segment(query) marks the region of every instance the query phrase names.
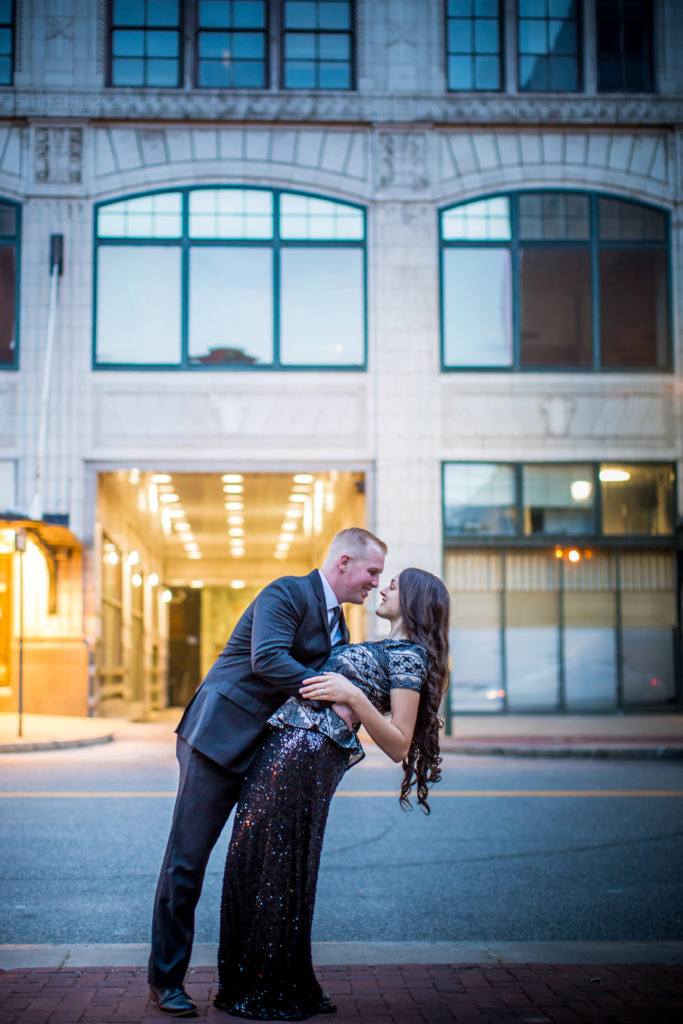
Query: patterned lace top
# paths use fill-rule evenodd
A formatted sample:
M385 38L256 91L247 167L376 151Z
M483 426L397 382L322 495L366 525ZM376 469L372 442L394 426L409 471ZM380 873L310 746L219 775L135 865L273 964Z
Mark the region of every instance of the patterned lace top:
M386 638L379 641L336 646L320 672L331 671L340 673L361 689L376 708L383 713L390 711L390 693L395 687L420 691L426 676L427 651L421 645L409 641ZM364 757L364 751L358 737L334 711L328 702L305 700L291 697L269 718L269 725L278 728L295 728L310 729L321 733L349 751L348 769Z

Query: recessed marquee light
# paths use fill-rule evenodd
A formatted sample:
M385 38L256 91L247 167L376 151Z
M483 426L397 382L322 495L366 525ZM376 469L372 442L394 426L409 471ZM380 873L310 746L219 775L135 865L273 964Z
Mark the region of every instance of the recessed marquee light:
M170 483L172 479L171 475L167 474L159 473L153 473L150 478L151 482L158 484L166 484Z
M310 474L303 473L294 475L293 480L294 484L308 484L314 482L314 476Z
M230 584L232 589L244 589L246 586L246 581L239 579L233 579Z
M223 489L224 493L229 494L242 494L244 489L242 484L236 483L232 484L224 484Z
M630 479L631 475L628 471L617 468L605 468L600 470L599 475L599 479L603 482L624 482Z
M230 527L227 534L231 537L244 537L244 529L241 527Z
M238 525L243 525L244 521L244 517L241 515L231 515L227 517L227 522L231 525L240 526Z
M162 493L159 496L159 500L165 503L177 503L179 500L179 496L177 493L170 491L172 492Z
M296 531L298 527L298 524L293 522L284 521L282 525L282 531Z
M242 483L244 479L243 474L232 473L234 474L226 474L222 475L221 479L224 484L233 484Z
M243 510L244 506L243 502L239 500L233 501L232 500L225 503L225 509L228 511L239 511Z
M202 555L200 551L188 551L187 553L187 557L191 559L201 559Z
M307 501L309 497L305 494L297 493L292 493L289 498L289 501L293 503L303 503Z
M186 512L181 508L171 508L169 509L165 509L166 514L172 518L184 518Z

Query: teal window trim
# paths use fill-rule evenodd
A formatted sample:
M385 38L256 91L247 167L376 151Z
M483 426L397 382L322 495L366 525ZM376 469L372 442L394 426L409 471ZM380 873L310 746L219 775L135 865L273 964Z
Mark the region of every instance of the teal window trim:
M441 467L441 480L442 534L444 546L448 548L498 548L502 545L518 548L545 548L557 546L598 547L606 549L635 547L670 548L674 547L683 552L683 533L679 528L678 479L676 463L665 459L660 461L631 459L617 460L605 459L601 461L587 460L540 461L519 462L493 459L463 460L452 459L443 461ZM668 534L653 535L637 534L603 534L602 529L602 493L599 476L600 467L615 462L622 462L627 465L646 468L656 466L669 468L674 477L672 488L673 507L672 511L673 531ZM574 464L580 461L591 466L594 498L593 511L594 532L590 534L569 533L525 534L523 519L524 502L523 483L523 468L528 467L544 467L554 468ZM466 535L449 532L446 523L446 475L449 466L468 466L473 465L506 466L513 469L515 489L514 501L517 512L517 527L515 534Z
M505 89L506 68L505 25L505 12L502 0L498 0L498 12L497 16L498 26L498 55L486 54L485 56L497 56L499 64L498 71L498 85L494 87L479 87L475 85L467 89L453 86L450 82L449 71L449 58L453 56L466 56L458 51L452 51L449 47L449 29L451 21L460 20L456 16L449 14L449 0L443 0L444 52L446 89L448 93L491 92L502 93ZM483 56L474 46L470 53L470 57L474 61L477 56ZM473 14L470 20L474 22L494 19L488 17L484 19L480 16Z
M546 38L549 34L549 25L552 19L547 7L544 16L532 18L518 13L516 31L517 69L517 78L518 90L521 95L529 93L563 95L579 93L584 90L584 79L583 58L584 50L583 33L584 29L583 6L583 0L576 0L576 14L574 19L560 19L574 22L576 34L576 50L571 55L575 62L577 79L575 88L560 89L549 86L545 88L535 88L522 85L521 64L526 55L522 53L520 39L522 27L522 22L533 20L543 21L546 25ZM549 50L543 53L533 55L549 60L553 59L553 52ZM563 55L554 56L570 56L569 54Z
M365 207L361 204L332 196L287 188L277 189L243 183L230 185L210 184L159 189L122 195L95 204L93 211L93 249L94 255L92 345L92 369L101 372L117 371L226 372L365 372L367 368L368 329L367 260L367 220ZM230 363L200 364L189 359L189 252L194 247L264 248L272 250L273 266L273 362L252 364ZM169 247L181 250L181 363L97 363L98 251L105 247L150 247ZM289 364L280 362L280 254L284 248L322 249L339 248L358 250L362 255L363 291L362 300L363 322L363 359L360 363L322 364ZM269 192L273 197L273 237L269 239L247 239L189 238L189 195L193 192L212 190L243 190ZM177 238L137 238L131 237L99 238L97 228L99 211L114 203L169 193L180 193L182 197L182 235ZM333 240L281 239L279 228L280 198L282 194L341 203L358 211L363 220L363 239L354 240Z
M644 202L617 193L576 189L546 188L530 188L509 192L491 192L469 197L466 201L439 207L437 211L439 242L439 302L441 341L441 371L448 373L565 373L644 374L673 373L673 327L674 321L671 248L671 214L667 208ZM519 255L522 244L525 249L544 248L590 249L591 271L591 296L593 339L593 361L591 366L523 366L521 358L521 297ZM512 314L513 360L511 365L454 365L446 362L444 256L446 249L485 248L498 248L509 247L512 260ZM667 313L668 319L667 360L665 366L615 367L601 365L599 255L601 248L634 251L652 250L665 252L667 261ZM588 196L590 211L590 236L584 241L556 239L540 240L521 240L519 230L518 198L527 194L552 194ZM442 215L474 202L505 197L510 201L511 240L447 240L443 238ZM609 241L601 244L599 233L598 205L600 199L611 199L664 214L666 227L664 241Z
M349 30L329 30L317 28L313 31L317 37L332 34L346 34L349 39L349 87L339 89L323 87L317 84L311 90L307 87L300 88L285 85L286 58L285 51L285 42L287 35L295 35L310 30L302 29L287 29L285 22L285 10L286 0L280 0L280 8L279 13L281 30L280 31L279 56L280 72L280 88L284 91L318 91L325 92L332 91L353 92L357 90L357 64L356 57L357 23L356 0L348 0L350 19Z
M270 86L271 68L270 42L271 38L271 0L264 0L264 24L262 28L236 27L226 29L218 28L210 28L200 25L199 16L195 15L194 45L192 50L194 63L194 81L196 89L217 89L231 91L238 89L261 90L268 90ZM264 41L263 76L263 84L259 86L224 85L218 86L202 86L199 81L202 59L199 52L200 48L200 36L204 34L209 35L221 32L239 32L240 34L261 35Z
M0 362L0 371L10 371L19 369L19 338L20 316L21 272L21 252L22 208L20 203L3 196L0 199L3 205L14 207L16 218L16 230L14 234L0 235L0 245L14 250L15 276L14 345L13 361Z
M9 73L8 80L0 82L0 88L13 86L14 77L16 50L16 5L14 0L11 0L10 12L7 20L0 23L0 28L9 30L11 38L10 54L2 56L9 56Z
M113 80L114 42L114 32L119 26L114 24L114 0L109 0L106 7L106 27L107 49L106 88L145 89L182 89L184 85L184 55L185 0L178 0L178 22L175 28L160 25L160 29L167 31L176 31L178 38L178 55L177 60L178 66L177 81L175 85L159 85L144 83L129 85L116 85ZM146 32L149 28L146 24L140 27L140 31ZM146 63L147 59L146 54L143 59Z

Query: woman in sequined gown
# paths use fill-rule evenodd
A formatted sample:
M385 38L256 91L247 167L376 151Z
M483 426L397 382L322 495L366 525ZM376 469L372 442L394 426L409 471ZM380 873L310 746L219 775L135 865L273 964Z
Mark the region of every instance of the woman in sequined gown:
M405 769L399 801L409 807L408 797L415 784L418 802L428 814L427 792L440 777L438 707L448 679L448 637L449 597L443 582L428 572L411 568L403 570L382 592L377 615L388 620L392 629L385 640L335 647L320 675L307 679L299 700L291 697L270 719L271 729L246 776L236 813L223 881L219 954L219 990L213 1005L233 1015L258 1020L300 1020L336 1009L322 993L311 963L311 931L320 858L330 802L343 773L365 755L355 732L361 723L378 746ZM333 709L332 703L349 705L358 724L351 730Z

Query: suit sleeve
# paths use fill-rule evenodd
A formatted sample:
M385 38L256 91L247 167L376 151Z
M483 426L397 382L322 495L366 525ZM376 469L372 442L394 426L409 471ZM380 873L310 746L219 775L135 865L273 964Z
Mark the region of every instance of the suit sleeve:
M251 647L251 661L253 671L276 688L292 696L299 696L299 688L303 680L315 674L315 670L308 668L296 660L290 653L297 631L307 611L303 595L294 593L284 580L276 580L259 595L254 608Z

